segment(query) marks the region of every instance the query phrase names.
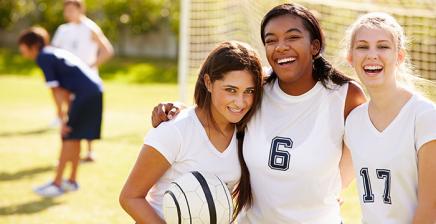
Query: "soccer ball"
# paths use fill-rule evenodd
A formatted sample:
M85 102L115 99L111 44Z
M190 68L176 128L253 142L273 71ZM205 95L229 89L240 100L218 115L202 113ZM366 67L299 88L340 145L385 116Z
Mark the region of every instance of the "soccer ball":
M229 224L232 219L233 210L232 199L228 188L224 182L220 180L217 176L194 171L184 175L172 182L168 190L165 192L163 200L163 212L165 221L169 224L181 224L185 223L200 224Z

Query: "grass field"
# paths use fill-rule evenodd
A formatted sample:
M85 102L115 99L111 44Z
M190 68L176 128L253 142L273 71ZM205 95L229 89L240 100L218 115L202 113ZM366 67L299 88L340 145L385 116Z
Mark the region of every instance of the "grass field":
M80 191L68 194L57 199L43 199L33 194L32 190L34 186L50 180L53 176L60 145L57 129L48 129L48 125L55 115L52 99L41 78L34 77L0 76L0 223L24 223L29 224L66 223L132 223L129 217L123 211L118 203L118 195L125 179L135 160L144 135L149 127L150 113L153 105L162 100L175 100L177 95L176 85L152 85L116 84L108 83L105 87L105 108L103 130L104 140L96 142L95 149L97 156L97 162L93 164L82 164L79 169Z
M106 82L105 89L105 108L103 128L103 139L95 144L95 150L97 154L97 162L92 164L84 164L80 166L79 179L82 188L77 192L70 193L55 199L43 199L33 194L32 187L52 179L60 144L57 129L50 129L48 125L55 115L54 109L49 90L45 88L42 78L17 76L0 76L0 223L24 223L28 224L45 223L85 223L89 224L114 223L132 223L131 219L123 211L118 203L118 194L130 169L134 163L144 135L150 126L149 122L152 108L157 102L177 99L177 86L171 84L165 85L157 84L141 85ZM345 203L342 207L345 223L359 223L360 215L357 195L353 184L344 194Z

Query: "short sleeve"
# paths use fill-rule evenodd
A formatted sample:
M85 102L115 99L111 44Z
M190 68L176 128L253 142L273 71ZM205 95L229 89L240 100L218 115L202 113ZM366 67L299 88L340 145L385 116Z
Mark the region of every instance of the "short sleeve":
M62 29L60 26L56 31L53 37L52 41L52 45L56 47L61 47L62 33Z
M436 140L436 108L434 105L433 107L428 109L424 112L419 114L416 118L415 127L415 146L418 151L424 144L433 140Z
M59 81L57 76L55 72L54 65L54 58L52 58L48 55L46 55L41 52L37 59L37 63L42 70L44 74L46 81L46 85L51 88L58 87L59 85Z
M182 140L181 135L177 127L170 122L166 122L161 124L156 128L150 129L144 139L144 144L148 145L154 148L164 156L170 164L173 164L176 160L180 152L182 144Z

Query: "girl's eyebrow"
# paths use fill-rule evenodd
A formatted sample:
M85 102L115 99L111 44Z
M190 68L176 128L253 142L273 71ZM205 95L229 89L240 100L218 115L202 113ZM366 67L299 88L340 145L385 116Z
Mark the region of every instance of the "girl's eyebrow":
M356 42L362 42L367 43L368 41L364 39L360 40L356 40ZM391 42L388 40L378 40L377 43L382 42Z
M285 33L289 33L294 32L302 33L302 31L300 29L296 28L292 28L288 29ZM264 37L271 36L269 35L274 35L273 33L267 32Z

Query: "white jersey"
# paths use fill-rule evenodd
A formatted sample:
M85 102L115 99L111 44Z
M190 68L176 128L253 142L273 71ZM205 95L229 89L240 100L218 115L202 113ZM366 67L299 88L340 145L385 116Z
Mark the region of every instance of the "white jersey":
M195 112L195 108L189 108L178 115L174 120L162 123L156 128L150 130L145 138L144 144L151 146L161 153L171 165L169 169L150 190L146 198L158 214L162 216L162 203L164 192L168 189L170 182L186 173L193 171L201 171L217 175L221 180L225 182L231 191L238 182L241 174L237 150L236 131L229 145L225 151L221 153L216 149L210 141L203 126L200 122Z
M98 49L98 45L96 41L92 39L92 34L101 32L100 28L93 21L86 17L82 17L80 23L70 23L62 24L56 31L52 41L52 45L69 51L81 59L89 66L93 65L97 59Z
M373 126L368 115L368 103L362 105L353 110L348 117L346 122L345 141L351 152L355 170L362 211L362 222L371 224L376 223L391 224L412 223L417 205L418 175L418 160L417 154L419 149L425 143L436 139L436 106L418 95L413 95L411 99L403 106L399 113L389 125L381 133Z
M244 157L250 173L253 198L253 206L239 217L240 223L259 223L292 224L296 223L317 224L341 224L339 204L337 200L341 189L341 180L339 166L342 153L342 141L344 129L344 108L348 84L341 86L331 85L332 89L327 89L319 82L308 92L299 96L288 95L281 90L277 80L264 86L264 95L260 109L249 122L244 142Z

